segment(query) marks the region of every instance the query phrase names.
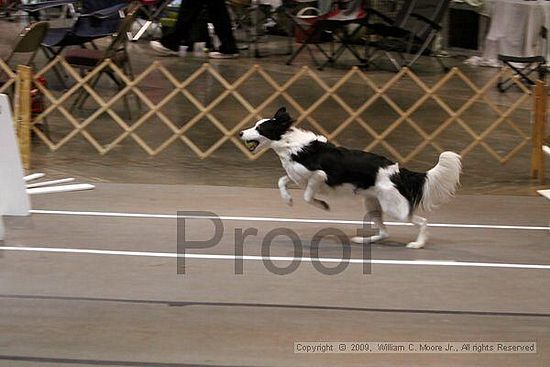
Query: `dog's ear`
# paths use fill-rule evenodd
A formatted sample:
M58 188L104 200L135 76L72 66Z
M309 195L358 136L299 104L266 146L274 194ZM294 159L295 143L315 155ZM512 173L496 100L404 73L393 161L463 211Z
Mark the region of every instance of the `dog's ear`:
M274 118L278 123L282 124L288 128L293 123L292 119L286 109L286 107L282 107L275 113Z
M288 115L286 108L286 107L283 106L278 109L274 116L274 119L278 120L280 118L286 115Z

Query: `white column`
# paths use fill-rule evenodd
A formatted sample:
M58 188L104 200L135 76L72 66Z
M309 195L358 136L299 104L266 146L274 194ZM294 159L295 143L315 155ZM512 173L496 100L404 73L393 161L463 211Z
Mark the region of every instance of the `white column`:
M13 119L10 106L9 99L6 95L0 93L0 215L21 216L29 215L30 203L26 190L24 176L19 149L14 128Z

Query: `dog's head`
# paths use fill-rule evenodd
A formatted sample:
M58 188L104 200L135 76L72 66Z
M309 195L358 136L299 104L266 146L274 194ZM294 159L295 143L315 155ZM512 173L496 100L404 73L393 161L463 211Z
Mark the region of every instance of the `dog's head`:
M244 142L248 150L252 152L256 152L270 145L271 142L280 140L283 135L289 130L293 122L285 107L281 107L275 114L273 118L269 119L261 119L255 123L254 127L241 131L239 135Z

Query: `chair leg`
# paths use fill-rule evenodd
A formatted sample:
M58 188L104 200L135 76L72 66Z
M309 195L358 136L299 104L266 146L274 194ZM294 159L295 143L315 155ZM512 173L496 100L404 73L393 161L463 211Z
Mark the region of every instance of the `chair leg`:
M310 57L313 61L316 66L319 67L319 63L313 52L313 51L310 47L306 47L307 50L310 56Z
M375 48L371 48L369 36L368 34L365 43L364 51L366 62L364 67L368 68L372 65L374 61L378 56L379 50Z
M435 38L436 34L436 32L432 32L426 39L420 48L416 53L411 60L407 62L407 67L409 67L417 61L424 53L427 49L430 44L432 43Z
M291 65L294 60L302 51L307 45L306 43L302 43L299 48L294 51L289 58L286 63L287 65Z
M152 22L151 20L147 20L140 28L138 32L131 38L131 41L138 41L148 29L151 26Z
M43 119L42 125L44 134L45 134L48 139L52 139L51 138L48 120L45 116ZM46 108L45 109L44 99L42 95L41 95L39 99L39 101L40 111L43 112Z
M43 122L43 132L47 138L51 140L51 136L50 132L49 123L46 117L44 117Z
M444 63L441 57L442 56L436 55L435 54L435 58L436 60L442 68L444 72L446 72L450 71L450 67Z
M172 1L164 0L157 6L153 8L149 8L143 7L142 9L147 19L145 23L141 26L139 30L134 36L130 36L129 39L132 41L136 41L140 39L150 27L154 22L159 20L162 14L171 2Z
M49 126L48 121L46 117L44 117L41 122L38 126L37 129L39 129L47 138L51 140L51 138ZM37 102L39 106L40 113L44 111L45 109L44 99L43 99L42 95L38 95L37 98ZM33 124L34 127L37 124ZM33 115L33 121L35 116L34 117Z
M259 28L260 18L260 13L261 9L259 4L257 4L253 5L254 9L252 11L253 13L251 19L252 19L253 39L254 57L259 59L260 55L259 45L260 39L260 32Z
M329 59L318 69L322 70L327 64L335 62L347 49L361 64L365 64L367 61L367 50L365 50L365 57L361 56L354 46L349 42L351 40L356 36L363 27L359 26L349 35L344 27L342 30L344 32L342 36L338 36L336 32L333 32L334 37L336 37L341 44L336 50L331 53L331 59Z
M518 74L523 82L528 85L531 86L535 85L535 83L528 76L538 69L537 68L537 67L532 65L527 65L524 70L521 70L517 68L513 68Z
M135 78L133 70L131 63L129 59L127 59L127 61L124 66L124 68L128 77L133 81ZM135 96L136 100L136 104L138 108L138 111L141 112L141 102L140 98L136 95Z
M54 73L56 77L64 89L68 89L65 79L67 77L66 73L64 76L62 69L59 68L59 65L55 65L53 68ZM48 61L48 63L52 62L61 52L64 48L63 47L59 50L56 52L44 46L41 47L41 48Z
M286 63L287 65L291 65L294 59L306 48L307 48L309 52L317 67L320 66L318 62L314 57L311 48L313 46L319 50L327 59L331 59L331 55L330 55L317 43L313 43L314 38L321 35L321 30L317 28L313 28L308 32L302 27L299 24L295 23L295 26L299 28L301 32L308 35L304 41L301 45L289 58Z
M127 95L124 95L123 98L124 105L126 110L127 111L129 120L132 121L133 118L129 102L128 97ZM119 86L119 91L123 89L123 88Z
M532 73L537 72L539 78L544 79L544 72L541 73L540 67L544 67L544 65L536 64L526 64L525 68L521 69L505 61L505 65L512 69L517 76L519 77L521 82L530 88L536 84L529 77ZM513 78L510 78L503 80L500 77L497 86L499 92L503 93L509 89L514 85Z
M318 44L317 43L313 43L313 45L322 54L329 63L333 63L334 61L333 57L328 53ZM309 49L313 59L314 59L315 63L317 66L318 67L320 66L319 62L314 58L312 50L308 46L308 50Z
M113 72L107 71L106 73L112 81L116 84L119 91L121 91L124 87L123 83L121 81L116 78L116 76ZM123 100L124 106L128 114L129 120L132 120L132 115L129 103L128 97L126 94L123 96Z
M81 110L89 96L85 89L81 90L77 97L71 106L70 111L74 111L75 107L76 108ZM101 76L101 73L97 75L91 80L90 87L94 90Z
M363 64L367 62L367 59L362 57L357 51L355 48L348 44L342 41L341 40L342 43L340 47L334 51L326 61L319 68L319 70L322 70L326 65L334 63L346 50L349 50L352 54L359 62Z
M389 59L392 64L396 69L399 72L402 67L402 66L390 52L386 51L384 51L384 53L388 59Z

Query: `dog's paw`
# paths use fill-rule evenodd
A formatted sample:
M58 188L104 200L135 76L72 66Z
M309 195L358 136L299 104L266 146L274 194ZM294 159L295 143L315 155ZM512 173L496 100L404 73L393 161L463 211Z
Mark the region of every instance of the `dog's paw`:
M407 248L418 249L423 248L425 244L423 242L419 242L413 241L415 242L411 242L406 245Z
M351 240L351 242L358 244L365 244L370 242L368 237L353 237L349 240Z
M282 192L281 197L285 204L287 204L289 206L293 206L293 200L290 194L283 194Z
M330 211L330 207L328 203L322 200L318 200L318 202L322 208L323 210Z
M386 233L376 235L367 237L359 237L361 236L353 237L352 236L351 241L355 243L362 244L368 244L377 242L385 239L389 237L390 236Z

